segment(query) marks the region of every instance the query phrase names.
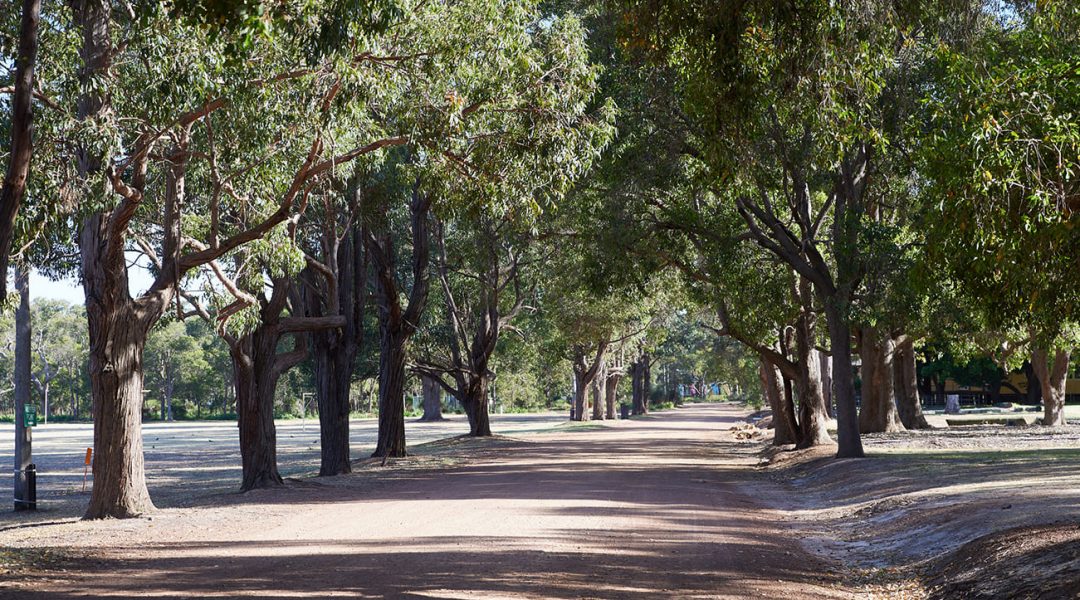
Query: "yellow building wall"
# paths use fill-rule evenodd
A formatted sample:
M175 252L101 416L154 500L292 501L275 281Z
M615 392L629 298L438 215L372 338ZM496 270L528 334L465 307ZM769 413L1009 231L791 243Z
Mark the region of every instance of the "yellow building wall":
M945 386L946 393L971 392L973 391L978 392L982 391L979 386L969 386L967 387L959 386L954 380L948 379ZM1008 377L1009 382L1023 394L1027 394L1027 378L1021 373L1013 373ZM1066 394L1080 394L1080 379L1076 378L1067 379L1066 386ZM1007 395L1014 393L1009 387L1002 387L1002 393Z

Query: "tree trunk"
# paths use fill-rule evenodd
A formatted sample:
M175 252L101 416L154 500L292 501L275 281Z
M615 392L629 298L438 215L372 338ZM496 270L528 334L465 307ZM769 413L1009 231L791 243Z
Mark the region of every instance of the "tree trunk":
M897 394L897 402L900 420L906 429L931 429L922 412L918 386L918 379L913 341L909 338L905 338L897 347L894 363L895 383Z
M816 350L810 349L809 354L799 360L799 376L797 382L800 402L799 407L799 434L798 448L807 448L819 445L834 443L828 432L828 417L822 389L822 384L819 370L820 362L816 354Z
M804 277L799 277L798 296L804 306L796 322L797 387L800 405L798 425L797 448L807 448L824 444L831 444L832 440L827 431L828 423L827 411L823 393L820 369L820 361L815 348L815 319L812 306L813 297L811 283Z
M40 0L23 0L19 38L15 63L14 93L10 101L10 128L11 140L8 164L0 192L0 299L7 296L6 279L17 214L24 196L29 174L33 148L32 129L33 120L32 97L34 86L34 72L37 59L38 43L38 29L41 5Z
M320 271L310 266L300 274L304 282L298 295L306 317L319 318L339 313L344 320L343 328L316 331L311 334L314 378L316 382L316 398L319 410L321 459L319 476L329 476L352 472L349 441L350 393L355 362L364 338L364 314L368 297L368 263L364 240L366 230L355 224L339 240L333 232L336 228L328 227L321 244L325 270Z
M592 390L592 420L605 420L604 409L606 378L603 368L597 374L593 381Z
M794 437L797 444L800 429L796 413L794 393L794 385L792 380L781 373L781 378L780 417L785 423L785 427L794 433Z
M642 414L648 414L653 386L651 374L651 369L652 363L650 354L646 353L643 356L644 365L643 363L642 390Z
M19 304L15 314L15 358L14 387L15 421L14 506L15 510L27 510L30 505L19 500L27 500L29 488L25 471L32 462L32 428L24 426L25 407L31 404L32 323L31 318L29 296L29 274L27 268L17 264L15 268L14 284L19 296Z
M410 204L412 246L412 271L413 279L407 305L403 310L396 275L396 259L392 233L384 231L378 237L365 230L365 243L373 265L380 331L379 414L379 429L377 446L373 456L382 457L404 457L406 453L404 406L404 385L407 342L419 323L426 305L430 280L428 269L430 256L430 243L428 229L428 214L431 203L430 197L420 193L418 181ZM381 207L385 215L389 208L385 205Z
M937 392L937 396L941 405L945 405L947 401L946 384L945 378L940 373L934 376L934 382Z
M43 413L42 412L43 419L43 424L47 426L50 406L49 392L50 384L47 378L42 385ZM46 378L48 377L46 372Z
M129 518L154 510L145 483L141 426L143 395L143 352L149 330L161 315L161 306L141 307L129 297L125 257L121 251L108 251L109 244L123 244L122 240L113 240L107 231L108 219L104 214L90 216L84 224L80 241L89 338L89 370L93 400L94 442L95 450L93 491L85 518Z
M829 418L834 418L836 417L832 399L832 357L824 352L818 352L820 360L821 386L822 393L826 408L826 413Z
M859 425L854 393L854 381L851 357L851 327L837 304L837 297L825 304L825 309L833 361L833 398L836 406L838 430L837 434L838 448L837 458L859 458L865 456L859 433Z
M470 374L465 395L461 402L468 418L470 426L470 435L474 437L487 437L492 435L490 425L487 394L487 377L471 375Z
M373 457L406 457L406 449L404 407L405 353L405 336L400 333L400 324L384 322L380 324L380 350L378 442Z
M615 372L608 374L605 386L605 417L612 420L616 418L616 413L617 391L618 385L622 377L622 373Z
M1036 348L1033 352L1031 363L1034 371L1040 383L1044 406L1043 426L1060 427L1066 424L1064 413L1065 401L1065 395L1070 355L1069 351L1059 349L1055 352L1052 367L1049 361L1048 352L1042 348Z
M1025 361L1021 368L1022 372L1025 376L1027 384L1027 395L1026 400L1029 405L1036 405L1041 403L1043 398L1040 380L1036 374L1033 366L1030 361Z
M788 419L784 416L782 395L781 376L778 368L762 355L759 359L759 371L768 404L772 413L772 419L774 434L773 445L781 446L795 443L795 436Z
M326 341L338 335L336 331L314 332L313 373L316 385L316 399L319 411L321 460L319 476L331 476L351 472L351 464L349 438L349 395L355 351Z
M575 380L574 420L579 421L588 420L587 410L589 389L600 376L604 363L604 359L609 343L605 340L598 345L596 352L590 364L587 354L592 354L583 346L575 346L573 360L573 368Z
M642 415L648 413L648 398L650 390L650 384L648 380L649 363L650 357L648 353L643 353L639 356L638 360L631 364L632 390L632 415Z
M863 365L863 396L862 409L859 420L861 433L903 431L904 427L900 420L895 399L894 377L895 341L887 334L879 336L875 327L864 327L861 332L860 349Z
M588 406L587 396L591 382L587 381L584 372L575 371L574 421L584 421L588 420L587 410Z
M984 391L989 397L989 403L991 406L995 406L1001 402L1001 391L1003 387L1003 379L1004 375L1003 375L990 382L985 382L983 387Z
M261 325L255 331L230 344L230 353L232 357L242 463L242 479L240 491L278 486L284 484L276 463L276 430L273 411L275 391L277 380L273 367L276 351L278 334L269 332L265 325Z
M442 387L431 376L421 375L423 407L423 415L420 420L423 421L440 421L444 420L441 411L441 407ZM472 429L472 422L470 418L470 429Z
M129 296L122 231L110 230L110 214L98 213L83 221L79 242L88 326L89 348L88 366L93 403L94 439L95 458L93 462L94 485L85 518L132 517L154 510L145 484L141 429L143 351L147 334L171 298L167 292L159 295L161 306L137 306ZM97 116L106 109L107 99L97 78L107 75L111 55L110 16L111 5L97 0L77 0L73 7L74 19L82 33L80 53L83 64L78 76L86 91L78 98L76 116L80 122ZM78 150L77 170L81 180L88 181L100 173L101 157L81 146Z

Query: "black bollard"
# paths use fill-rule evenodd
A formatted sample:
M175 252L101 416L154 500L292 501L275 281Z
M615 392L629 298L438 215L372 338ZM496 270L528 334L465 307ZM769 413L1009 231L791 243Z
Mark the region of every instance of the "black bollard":
M26 502L28 510L36 510L36 466L32 462L27 468L26 472L27 482L27 495Z

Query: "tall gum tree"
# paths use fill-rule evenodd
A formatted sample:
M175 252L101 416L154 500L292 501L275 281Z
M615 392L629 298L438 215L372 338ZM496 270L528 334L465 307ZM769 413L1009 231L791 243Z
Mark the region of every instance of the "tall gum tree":
M311 65L299 44L257 42L250 52L263 60L230 61L225 58L226 37L152 13L136 17L114 12L111 3L87 0L74 3L75 24L81 35L81 91L73 100L80 123L76 152L83 195L79 246L90 339L90 364L95 426L95 483L86 517L132 517L154 509L144 482L140 428L143 349L150 329L175 301L184 276L260 238L290 218L313 182L344 162L404 140L367 131L365 139L334 130L336 142L355 145L336 152L324 142L331 115L353 107L353 95L338 95L347 80L343 68L352 76L373 65L378 57L370 52L355 54L351 63L326 58ZM154 249L160 262L149 290L134 298L129 291L126 255L138 238Z
M321 223L321 233L317 242L319 259L307 256L308 265L301 274L300 295L305 316L320 317L340 315L343 327L326 329L312 333L312 355L320 422L320 475L325 476L351 472L349 437L350 393L355 363L364 341L364 324L365 308L368 302L368 263L363 227L354 220L356 214L354 210L345 213L352 218L338 220L328 211Z
M430 286L429 262L430 258L430 219L431 197L420 190L418 181L412 190L408 214L411 236L411 279L406 296L396 272L398 256L394 233L387 221L388 207L382 202L382 223L374 223L368 227L365 242L373 270L374 292L379 319L380 362L379 367L379 419L377 443L373 457L402 457L406 455L404 411L404 390L406 370L406 344L415 331L426 303Z
M414 360L416 370L441 386L461 404L469 420L470 435L478 437L491 436L488 408L488 383L492 376L490 364L501 334L523 309L532 292L528 272L537 256L527 256L528 237L507 232L514 224L506 220L495 222L490 218L476 217L475 222L454 226L449 234L452 252L448 252L447 225L440 223L436 228L436 272L441 292L446 335L431 341L446 348L446 352L430 351Z
M926 179L925 209L930 263L961 284L963 293L992 329L1005 332L1004 337L1025 341L1043 395L1045 426L1063 425L1064 384L1071 354L1079 344L1080 266L1080 176L1080 133L1074 123L1080 107L1080 82L1062 74L1076 71L1076 50L1080 34L1080 7L1066 1L1034 4L1017 3L1009 13L984 13L978 32L969 43L943 45L935 58L936 78L926 94L923 130L930 132L920 154ZM1016 363L1020 353L1010 352Z
M677 90L714 193L735 203L748 229L748 238L810 281L827 321L833 365L832 382L838 422L838 457L861 457L852 363L852 321L866 269L861 257L860 236L879 194L871 192L887 151L888 113L902 89L890 84L902 74L912 31L929 38L958 18L948 17L955 7L963 17L968 3L865 4L821 1L801 3L797 11L766 1L704 7L694 3L668 3L624 2L624 44L672 67L678 75Z
M15 80L10 92L10 151L3 180L0 186L0 298L6 297L8 265L16 230L16 219L27 188L33 151L33 98L35 90L35 68L37 61L39 36L38 30L41 13L41 0L23 0L16 53L13 59L15 70Z
M408 304L401 303L395 283L393 241L388 237L387 218L395 210L383 200L363 209L373 220L366 241L374 274L381 335L380 441L376 455L401 456L405 452L402 384L407 356L406 343L422 318L428 289L429 211L441 216L484 212L526 222L556 205L566 187L586 169L609 135L613 108L603 101L592 104L597 70L589 63L584 30L574 15L547 15L532 1L497 2L474 0L454 5L419 4L432 14L426 32L441 43L425 60L438 77L416 84L417 95L440 110L406 113L403 118L418 125L426 141L415 144L396 167L404 172L397 198L407 199L412 215L413 271ZM482 19L488 27L475 28L476 19ZM483 386L484 376L473 382Z

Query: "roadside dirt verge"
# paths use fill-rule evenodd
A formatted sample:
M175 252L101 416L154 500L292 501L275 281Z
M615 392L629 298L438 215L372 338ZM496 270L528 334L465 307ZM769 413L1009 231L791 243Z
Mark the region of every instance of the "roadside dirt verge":
M792 452L770 447L767 441L748 442L760 448L761 472L790 491L777 504L799 526L807 548L851 567L849 581L907 598L1076 598L1080 592L1080 535L1077 531L1080 512L1080 426L1061 428L982 426L863 436L867 459L835 459L833 447Z

